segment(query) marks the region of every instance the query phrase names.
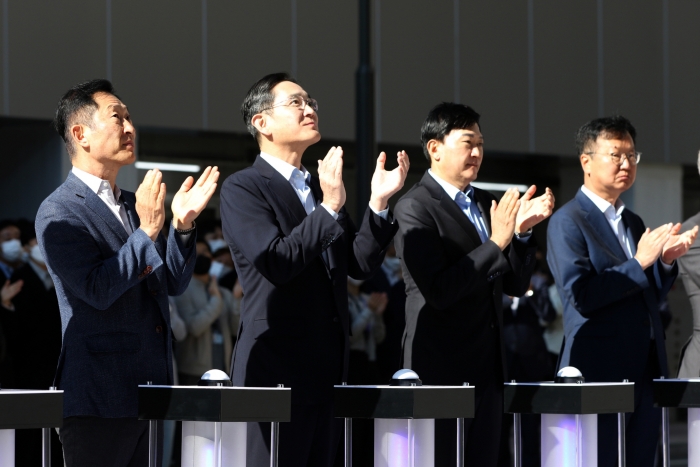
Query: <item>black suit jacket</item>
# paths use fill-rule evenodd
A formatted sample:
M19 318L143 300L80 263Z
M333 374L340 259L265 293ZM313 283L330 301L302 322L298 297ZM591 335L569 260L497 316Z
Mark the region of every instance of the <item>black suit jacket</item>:
M275 386L279 383L292 388L292 402L314 404L331 401L333 384L339 384L347 376L349 321L347 298L347 275L360 280L367 278L381 265L387 247L397 228L395 224L379 217L368 208L358 231L343 207L336 221L322 206L307 215L290 182L259 156L252 167L235 173L224 182L221 192L221 213L224 236L231 250L244 294L241 307L241 322L231 368L234 386ZM322 200L322 192L317 178L312 176L311 189L317 204ZM327 254L328 266L323 259L324 250Z
M426 172L421 181L399 200L396 207L396 217L399 224L399 233L395 242L398 255L401 259L407 295L406 310L406 328L404 336L404 367L413 369L426 384L460 385L464 382L494 381L494 372L502 372L497 378L505 375L502 341L498 332L494 343L492 328L502 329L502 293L519 297L527 291L535 261L535 246L529 242L514 240L503 252L492 240L482 243L475 227L439 184ZM474 188L475 199L487 226L490 226L490 205L494 197L486 191Z

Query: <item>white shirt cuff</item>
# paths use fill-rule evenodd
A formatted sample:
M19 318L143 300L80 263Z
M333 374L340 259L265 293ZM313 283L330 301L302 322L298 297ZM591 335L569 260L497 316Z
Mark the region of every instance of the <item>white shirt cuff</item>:
M387 208L383 210L378 212L376 211L370 206L370 209L377 215L383 219L386 220L388 219L388 214L389 210L388 206Z
M337 213L327 206L325 204L321 203L321 206L325 208L330 215L336 220L338 219L339 214Z

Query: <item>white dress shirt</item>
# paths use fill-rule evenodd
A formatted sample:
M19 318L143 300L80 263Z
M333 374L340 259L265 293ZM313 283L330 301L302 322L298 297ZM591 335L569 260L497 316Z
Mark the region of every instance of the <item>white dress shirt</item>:
M133 231L127 216L126 210L123 205L119 200L122 191L115 185L113 190L108 180L103 180L96 176L81 170L76 167L72 167L72 173L87 185L107 206L113 213L117 219L124 227L128 235L132 235Z
M621 217L625 207L624 203L618 198L614 206L606 200L594 193L586 187L582 185L581 190L598 208L605 216L612 230L615 234L627 258L631 259L636 251L636 246L631 244Z
M267 162L289 182L299 198L302 205L305 209L307 215L315 210L315 201L309 185L310 181L311 175L302 164L301 170L286 162L278 158L261 151L260 157ZM386 220L388 216L388 208L379 212L375 211L370 207L374 213ZM320 204L337 220L338 214L327 206L322 203Z

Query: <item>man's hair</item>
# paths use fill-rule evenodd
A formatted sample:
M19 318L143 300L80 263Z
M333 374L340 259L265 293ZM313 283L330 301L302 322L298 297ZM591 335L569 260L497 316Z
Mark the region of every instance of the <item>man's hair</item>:
M575 143L578 156L591 150L591 144L594 144L600 136L606 139L615 138L626 138L629 134L634 144L636 136L636 130L629 120L622 116L616 114L616 116L594 119L580 127L576 133L575 138Z
M241 111L243 119L248 131L258 141L258 132L252 123L252 117L270 107L274 101L273 88L280 83L286 81L297 83L296 80L286 73L281 72L267 75L255 83L248 91L241 106Z
M67 150L71 158L75 155L76 149L70 131L71 127L76 124L82 124L91 127L93 115L98 106L93 97L97 93L102 92L116 96L114 89L110 81L103 79L94 79L89 81L78 84L67 91L59 101L55 116L53 123L54 127L58 133L63 139Z
M421 143L425 157L430 161L430 155L427 148L427 143L431 140L443 141L446 136L454 129L465 129L479 123L480 116L473 108L460 104L444 102L437 105L430 111L421 128Z

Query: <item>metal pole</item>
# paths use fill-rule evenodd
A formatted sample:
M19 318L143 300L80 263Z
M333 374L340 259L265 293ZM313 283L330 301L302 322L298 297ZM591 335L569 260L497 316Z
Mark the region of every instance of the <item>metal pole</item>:
M457 418L457 467L464 467L464 418Z
M278 467L278 461L279 439L279 422L271 422L271 437L270 460L270 467ZM277 387L280 388L284 388L284 384L278 384Z
M149 454L148 467L157 467L157 420L149 420ZM148 381L146 385L152 385L152 381Z
M278 455L279 433L279 422L271 422L271 452L270 467L278 467Z
M663 467L670 467L670 446L669 421L669 407L662 407L662 445Z
M370 0L359 0L359 64L356 74L356 143L357 199L357 222L361 222L368 205L370 192L370 162L375 155L374 126L374 78L370 60L370 49L371 45L370 36Z
M42 428L42 467L51 467L51 428Z
M345 435L344 444L344 457L345 461L344 463L345 467L352 467L352 418L345 418L345 430L344 437Z
M514 467L522 467L522 449L521 426L521 414L517 413L514 413Z
M618 467L626 467L626 458L625 435L626 424L625 421L625 413L618 413Z

